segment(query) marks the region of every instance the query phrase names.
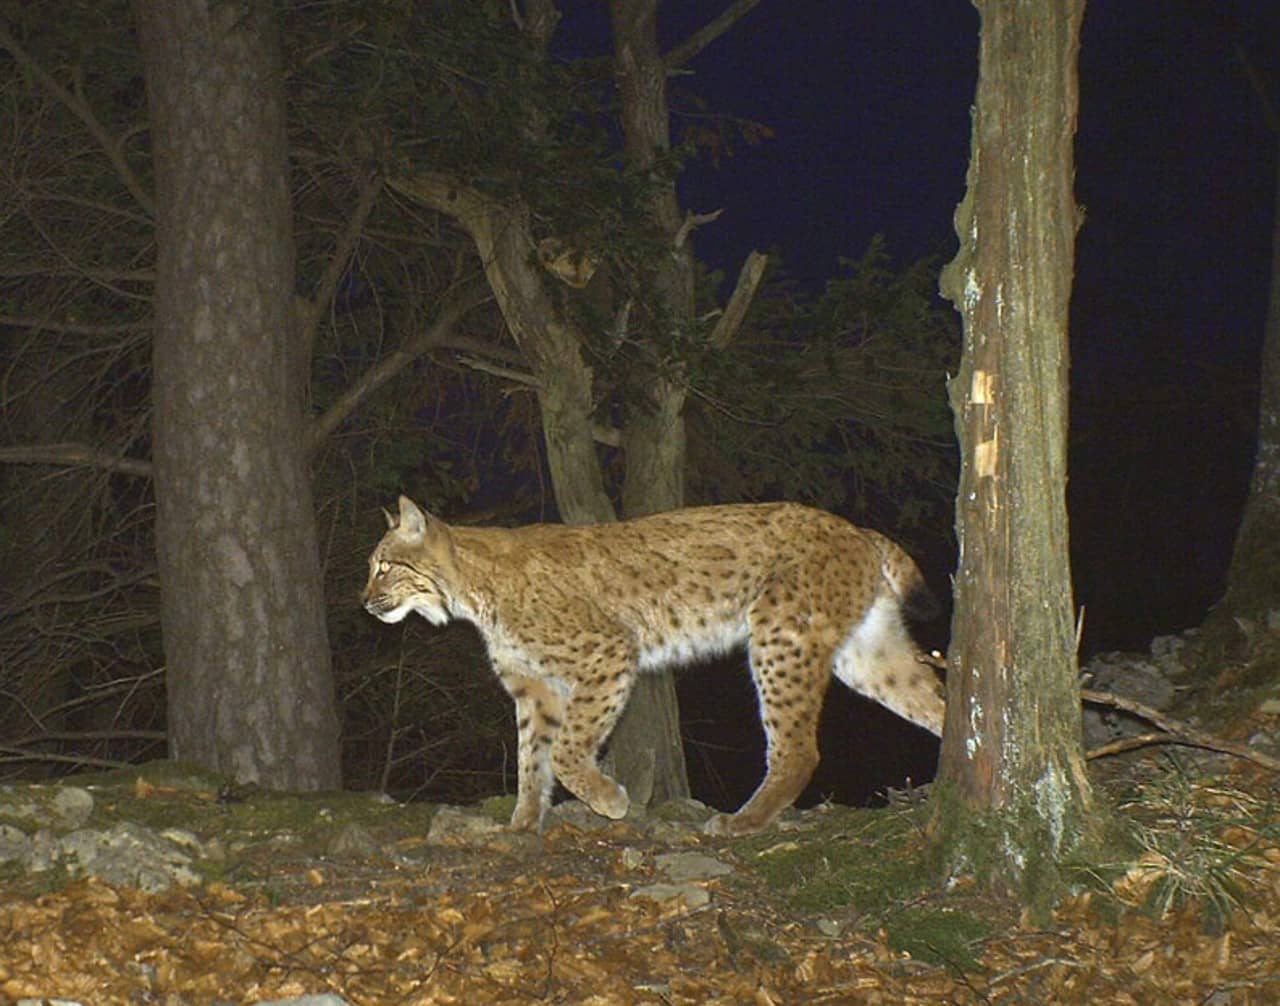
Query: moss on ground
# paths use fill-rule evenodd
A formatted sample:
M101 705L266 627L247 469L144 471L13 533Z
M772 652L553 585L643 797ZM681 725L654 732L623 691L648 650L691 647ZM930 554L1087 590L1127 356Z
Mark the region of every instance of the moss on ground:
M963 971L975 966L978 945L993 932L995 921L988 909L966 893L941 893L925 856L926 805L873 810L834 807L801 832L775 832L735 842L735 849L747 864L790 909L813 916L837 916L872 937L882 936L891 951L910 954L913 958Z

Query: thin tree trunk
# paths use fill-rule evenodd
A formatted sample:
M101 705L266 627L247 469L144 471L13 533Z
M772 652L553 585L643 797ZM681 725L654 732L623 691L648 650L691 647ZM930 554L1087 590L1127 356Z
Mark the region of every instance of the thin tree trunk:
M562 521L574 524L599 523L615 519L613 506L604 490L604 479L593 435L593 377L580 352L584 337L558 310L545 288L536 260L527 209L518 203L498 202L448 176L429 171L388 179L394 189L452 218L472 239L506 324L531 369L536 385L552 484Z
M1083 0L978 0L981 17L980 65L967 193L955 217L961 249L944 272L942 290L964 317L964 349L961 367L949 388L963 460L956 511L959 549L947 708L933 820L938 850L947 870L978 868L982 881L1018 890L1043 910L1060 892L1059 865L1088 829L1091 798L1082 752L1065 500L1068 372L1067 327L1078 213L1073 194L1073 142L1078 102L1077 55Z
M608 756L614 773L636 800L648 804L690 795L687 770L680 734L678 700L673 676L669 671L642 676L612 736ZM625 155L634 170L652 171L657 155L669 148L669 113L666 95L667 68L657 45L657 0L611 0L616 76L620 93ZM626 466L622 497L623 517L634 517L681 507L684 503L686 452L684 409L686 393L683 383L659 374L649 383L644 401L632 408L625 421L623 436ZM672 247L658 267L655 283L661 303L655 313L669 324L686 329L693 323L693 254L681 231L681 215L673 180L658 186L650 210L652 220L668 238Z
M339 784L338 736L309 473L304 405L308 364L294 322L294 251L286 163L285 109L276 30L269 5L181 0L138 0L135 7L148 80L158 207L157 289L153 399L154 474L162 622L167 668L171 754L243 780L283 789L324 789Z

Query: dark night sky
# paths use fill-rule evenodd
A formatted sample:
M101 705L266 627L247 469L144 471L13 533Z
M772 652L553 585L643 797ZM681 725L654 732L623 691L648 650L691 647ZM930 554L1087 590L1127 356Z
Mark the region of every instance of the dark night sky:
M1234 50L1243 38L1257 64L1280 86L1280 3L1181 4L1164 0L1100 1L1087 5L1082 38L1076 193L1088 216L1079 237L1072 317L1073 396L1071 497L1077 601L1087 606L1085 650L1145 646L1150 637L1196 624L1219 594L1252 457L1257 364L1266 302L1277 145ZM718 168L694 167L683 180L682 198L696 212L724 207L724 217L697 234L699 254L732 275L750 248L779 249L790 271L815 286L834 273L838 257L861 254L873 234L883 233L899 261L955 250L951 213L963 192L977 64L977 13L964 0L802 4L766 1L699 57L673 86L695 88L713 109L766 123L777 135L762 146L741 149ZM724 5L703 0L663 6L664 36L674 41Z
M766 1L694 62L687 85L707 97L712 108L769 125L776 137L759 147L742 149L718 170L692 168L684 179L683 195L691 210L725 207L725 216L700 233L699 251L732 275L748 249L780 247L790 272L816 283L832 275L839 257L859 255L875 233L887 235L891 251L905 260L951 248L951 213L963 193L969 142L969 114L977 73L977 16L969 3L905 0L896 3L823 3L819 20L796 15L796 5ZM663 12L681 10L691 26L699 21L688 12L716 4L667 4Z

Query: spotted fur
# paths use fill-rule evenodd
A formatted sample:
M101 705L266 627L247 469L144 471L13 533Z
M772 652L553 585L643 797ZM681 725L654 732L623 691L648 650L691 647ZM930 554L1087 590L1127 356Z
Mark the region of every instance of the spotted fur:
M618 523L591 526L535 525L513 529L450 527L401 496L397 516L388 515L389 529L370 557L370 575L361 600L367 610L384 621L396 623L415 611L437 625L463 618L478 626L494 669L516 704L518 731L518 794L512 828L539 827L556 779L599 814L620 819L630 806L626 790L599 770L596 755L621 714L638 672L717 655L746 642L767 742L767 772L757 791L736 814L713 817L708 831L736 835L763 829L800 794L818 764L817 724L830 675L936 735L941 732L944 707L938 680L918 659L902 614L924 614L933 602L913 560L889 539L824 512L790 503L689 508Z

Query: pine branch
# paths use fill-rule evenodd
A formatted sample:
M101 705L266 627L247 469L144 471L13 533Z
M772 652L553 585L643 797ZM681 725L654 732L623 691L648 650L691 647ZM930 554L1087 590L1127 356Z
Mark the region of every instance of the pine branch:
M363 180L359 186L359 196L357 203L336 243L334 251L311 298L300 298L300 335L306 348L304 359L310 360L320 319L325 309L333 300L383 185L382 178L375 176Z

